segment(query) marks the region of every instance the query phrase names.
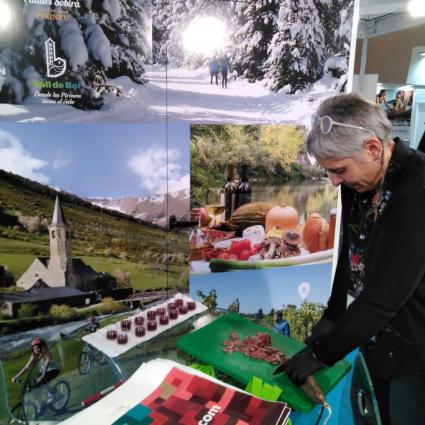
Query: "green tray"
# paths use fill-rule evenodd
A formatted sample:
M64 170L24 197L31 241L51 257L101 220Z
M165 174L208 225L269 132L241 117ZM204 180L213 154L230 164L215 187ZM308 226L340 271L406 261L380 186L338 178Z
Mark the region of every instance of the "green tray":
M238 352L227 353L223 351L223 341L229 338L231 332L237 332L241 339L254 335L258 332L268 333L271 337L273 347L281 350L287 355L291 356L303 348L304 344L288 337L283 336L271 330L258 325L246 319L235 313L228 313L215 321L191 333L182 336L177 342L177 347L181 350L210 365L236 380L245 386L254 375L270 384L279 386L283 390L279 400L286 402L294 409L303 412L309 412L315 405L308 397L301 388L295 386L285 374L271 375L276 366L266 362L249 358ZM348 361L342 360L332 367L321 370L314 375L325 396L333 388L348 371L351 366Z

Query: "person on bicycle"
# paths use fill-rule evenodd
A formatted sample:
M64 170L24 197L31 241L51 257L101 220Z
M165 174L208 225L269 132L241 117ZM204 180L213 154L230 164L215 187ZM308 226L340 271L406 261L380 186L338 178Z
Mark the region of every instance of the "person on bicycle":
M15 384L19 382L19 378L25 373L33 368L33 367L38 366L39 373L32 388L39 387L49 382L59 375L60 371L59 365L57 364L49 350L46 343L43 339L36 337L31 342L31 355L27 363L12 379L12 383Z
M99 328L99 324L95 315L91 315L88 320L90 321L90 324L86 327L87 332L91 333L95 333Z

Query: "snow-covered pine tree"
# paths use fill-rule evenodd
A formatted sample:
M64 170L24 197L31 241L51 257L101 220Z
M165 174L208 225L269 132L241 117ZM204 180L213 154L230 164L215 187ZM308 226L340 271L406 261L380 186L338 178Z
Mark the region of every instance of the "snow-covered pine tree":
M235 50L232 60L233 66L239 75L243 75L247 79L252 82L263 79L264 75L264 65L268 57L268 50L272 39L277 30L277 15L279 8L279 0L271 0L265 1L261 0L257 0L247 4L243 11L242 15L239 19L239 27L235 35Z
M269 50L269 58L265 64L267 83L269 88L275 91L282 91L286 93L293 93L306 87L320 78L322 74L325 52L325 39L323 27L319 18L318 12L313 0L283 0L280 4L278 16L278 31L273 37Z
M106 37L104 41L104 50L109 55L108 49L111 55L111 66L105 67L106 63L101 63L105 68L106 75L110 78L115 78L123 75L127 76L137 83L143 84L145 81L142 76L144 72L142 64L150 61L152 52L152 37L151 4L150 0L139 1L135 0L95 0L92 4L92 10L97 16L97 24ZM93 28L89 25L85 29L85 37L88 41L92 35ZM99 63L96 53L96 45L92 49L91 59ZM101 31L96 30L94 34L97 35L96 33ZM110 47L107 46L108 42Z
M335 38L336 40L336 48L339 53L348 57L350 53L353 22L354 4L354 0L338 0L339 6L339 26L336 30Z
M152 15L152 47L153 55L152 62L155 64L167 64L167 59L166 44L169 31L169 25L172 18L172 6L170 0L153 0Z
M46 78L46 63L45 42L50 38L54 41L57 56L65 59L67 64L65 73L61 76L63 80L80 83L82 98L76 100L74 106L84 109L96 109L102 106L103 100L97 89L99 82L104 83L107 79L125 75L137 83L143 84L143 62L147 61L151 54L151 41L150 0L80 0L81 7L68 8L56 6L44 7L45 12L69 16L66 20L43 19L37 15L40 9L39 5L19 3L15 0L7 0L8 5L13 8L16 17L13 37L10 37L9 46L1 46L0 63L7 62L8 77L1 87L0 101L9 103L19 103L34 91L32 81Z
M345 89L348 78L348 64L350 52L353 21L354 4L354 0L339 0L340 6L339 26L336 31L335 36L336 43L335 48L337 52L336 57L344 58L344 62L341 61L340 65L337 67L336 72L338 79L334 85L335 90L343 92Z
M339 91L343 90L347 81L348 65L350 50L354 0L333 0L326 2L315 0L319 15L324 28L326 50L327 52L324 67L324 72L337 79L333 84L333 88Z
M334 51L336 43L336 33L339 26L340 20L341 0L314 0L315 5L323 28L324 40L327 51Z
M185 26L185 24L188 20L189 9L188 9L186 0L172 0L170 7L171 8L168 21L166 24L166 33L162 40L163 45L161 47L163 53L160 54L165 55L165 47L167 50L167 63L173 66L179 67L184 65L184 52L182 42L182 36ZM161 2L154 1L154 8L159 7ZM157 15L162 12L157 11L153 14Z

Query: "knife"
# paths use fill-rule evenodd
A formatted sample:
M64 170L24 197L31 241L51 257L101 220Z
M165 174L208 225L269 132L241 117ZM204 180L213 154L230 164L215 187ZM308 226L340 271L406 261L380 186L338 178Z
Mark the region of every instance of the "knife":
M289 359L285 359L284 363L283 361L277 368L276 367L272 373L272 375L277 375L275 374L283 373L284 371L284 366L286 362Z

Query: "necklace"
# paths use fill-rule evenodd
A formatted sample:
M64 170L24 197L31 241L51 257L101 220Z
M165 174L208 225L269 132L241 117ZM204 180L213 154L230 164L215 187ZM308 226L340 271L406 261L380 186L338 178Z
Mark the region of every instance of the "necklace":
M381 176L372 198L372 207L370 213L373 213L373 222L378 218L379 213L378 209L384 198L384 183L390 160L388 161L388 165L385 167L385 147L382 143L382 148L380 160L381 168Z

